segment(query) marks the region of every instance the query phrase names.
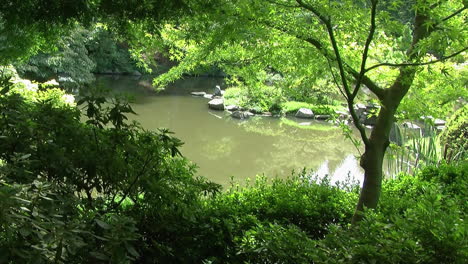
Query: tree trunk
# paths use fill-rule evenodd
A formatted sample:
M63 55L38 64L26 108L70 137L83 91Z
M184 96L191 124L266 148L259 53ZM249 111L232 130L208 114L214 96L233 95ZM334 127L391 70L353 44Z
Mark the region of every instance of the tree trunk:
M364 207L369 208L376 208L380 197L383 176L382 169L385 152L389 144L389 135L394 119L394 110L386 107L382 107L377 120L377 123L373 130L369 139L369 143L365 146L365 151L361 158L360 164L364 171L364 180L356 210L352 220L353 224L361 220L363 216Z
M383 96L383 100L380 102L382 106L378 115L377 122L370 135L368 142L365 147L365 151L361 158L360 164L364 171L364 181L355 213L352 219L353 224L361 220L363 216L363 212L364 208L376 208L380 197L383 174L382 170L385 152L390 143L389 136L394 120L394 116L401 101L408 91L411 85L415 75L415 69L402 68L397 78L391 87L387 90Z

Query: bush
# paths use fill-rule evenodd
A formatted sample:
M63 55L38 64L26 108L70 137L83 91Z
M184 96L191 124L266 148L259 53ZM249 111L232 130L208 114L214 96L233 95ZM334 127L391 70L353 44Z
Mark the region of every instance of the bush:
M464 106L453 114L453 116L447 121L446 128L441 135L441 142L443 146L444 150L444 157L447 161L458 160L464 160L468 159L468 105Z
M246 231L242 237L237 239L237 244L239 248L238 254L244 263L292 263L290 264L311 263L315 252L315 242L311 239L301 230L294 225L286 226L286 227L276 224L262 225L260 224Z
M159 240L168 230L180 232L172 221L185 216L196 209L203 194L216 191L219 187L204 180L193 178L194 168L188 161L181 157L178 148L182 143L166 130L155 132L145 131L135 124L127 124L125 114L133 112L129 104L121 99L113 99L110 103L103 96L85 95L79 103L85 103L86 123L80 122L80 112L70 96L57 89L39 90L40 86L26 81L17 80L15 84L8 83L0 89L0 150L0 199L1 218L0 223L0 250L3 263L29 263L33 260L37 263L63 262L70 263L126 263L134 261L157 241L164 247L170 248L172 237Z

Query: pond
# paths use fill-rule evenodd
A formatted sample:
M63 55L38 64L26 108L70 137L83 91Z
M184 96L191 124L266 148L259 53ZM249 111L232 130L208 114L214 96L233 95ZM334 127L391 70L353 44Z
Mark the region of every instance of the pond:
M198 174L223 185L228 185L232 177L237 181L243 182L247 178L253 178L257 175L264 174L269 177L290 177L292 170L299 171L304 168L317 170L322 174L331 174L335 180L347 176L347 170L354 174L361 174L354 156L358 154L351 142L345 139L340 128L326 122L291 118L263 117L255 117L248 120L239 120L231 118L227 112L210 110L207 106L208 99L190 96L190 92L197 91L213 92L215 85L222 84L222 79L197 77L180 80L166 88L163 92L157 93L151 90L151 79L147 77L111 76L97 76L98 85L129 94L133 97L132 105L137 115L128 118L140 122L145 129L153 130L164 127L169 129L186 144L180 149L183 155L198 165Z

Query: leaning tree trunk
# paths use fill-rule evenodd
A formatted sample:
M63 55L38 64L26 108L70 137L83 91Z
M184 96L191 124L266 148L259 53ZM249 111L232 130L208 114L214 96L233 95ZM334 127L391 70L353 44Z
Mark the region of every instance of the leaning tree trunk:
M373 129L365 147L365 152L361 157L360 164L364 171L364 180L356 210L352 220L353 224L361 220L363 216L363 212L364 208L376 208L380 197L383 175L383 162L386 150L390 143L389 138L390 133L394 120L394 116L401 101L408 91L414 78L416 72L414 68L402 68L397 78L391 87L385 93L381 101L381 107L376 124Z

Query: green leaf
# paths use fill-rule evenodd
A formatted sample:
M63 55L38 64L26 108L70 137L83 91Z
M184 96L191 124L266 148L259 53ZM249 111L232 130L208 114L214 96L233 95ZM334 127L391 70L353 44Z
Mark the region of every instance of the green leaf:
M105 222L101 221L102 220L95 219L95 222L102 228L107 230L111 229L111 226Z

